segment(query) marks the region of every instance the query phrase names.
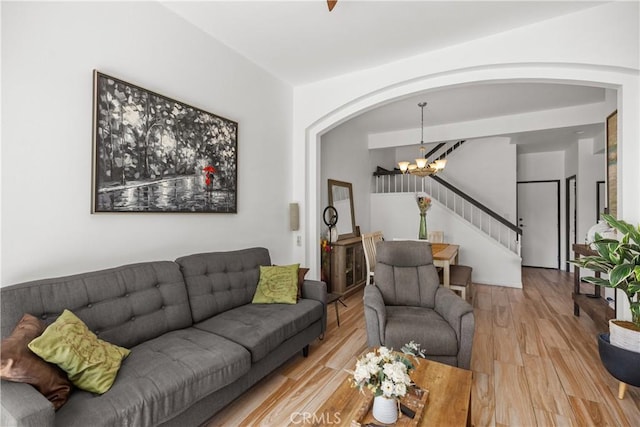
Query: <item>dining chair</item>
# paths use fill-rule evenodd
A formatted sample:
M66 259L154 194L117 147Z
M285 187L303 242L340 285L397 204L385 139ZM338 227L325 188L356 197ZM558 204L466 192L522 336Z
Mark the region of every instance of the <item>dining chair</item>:
M432 232L428 232L428 241L432 243L444 243L444 232L442 231L430 231Z
M362 242L364 250L367 272L367 285L373 282L375 266L376 262L376 243L380 241L384 240L382 231L374 231L376 232L362 234Z

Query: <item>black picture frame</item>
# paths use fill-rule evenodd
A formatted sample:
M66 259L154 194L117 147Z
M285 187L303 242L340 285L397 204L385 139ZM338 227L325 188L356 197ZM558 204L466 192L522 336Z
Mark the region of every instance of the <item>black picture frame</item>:
M111 212L219 213L237 213L237 151L238 123L94 70L93 130L92 213Z

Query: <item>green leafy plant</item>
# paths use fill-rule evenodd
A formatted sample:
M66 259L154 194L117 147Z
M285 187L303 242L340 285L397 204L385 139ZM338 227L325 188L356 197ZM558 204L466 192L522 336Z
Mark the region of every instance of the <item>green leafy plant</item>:
M618 220L606 213L601 216L611 227L616 229L622 237L620 240L603 238L600 234L596 233L593 246L598 255L582 257L578 259L570 261L570 263L598 272L608 274L608 279L593 277L584 277L584 281L597 285L622 290L627 296L631 309L632 321L636 327L640 329L640 303L639 299L640 289L640 226L634 226L622 220Z

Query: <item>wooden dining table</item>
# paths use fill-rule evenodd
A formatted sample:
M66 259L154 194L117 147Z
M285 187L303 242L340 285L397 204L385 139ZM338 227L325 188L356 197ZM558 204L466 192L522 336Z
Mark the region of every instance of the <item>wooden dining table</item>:
M433 263L437 267L443 267L443 286L450 287L450 266L458 263L458 257L459 245L444 243L432 243Z

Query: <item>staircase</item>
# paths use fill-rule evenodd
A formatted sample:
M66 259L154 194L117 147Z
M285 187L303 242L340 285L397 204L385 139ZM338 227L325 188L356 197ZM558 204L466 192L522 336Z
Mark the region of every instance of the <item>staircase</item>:
M374 173L373 193L410 193L425 192L433 199L438 201L453 213L463 219L481 232L485 234L519 257L521 253L521 242L522 230L492 210L436 175L423 178L408 174L404 175L398 170L393 171L378 171ZM465 141L464 140L446 144L440 144L425 157L430 157L440 151L440 155L435 159L444 159L461 146Z

